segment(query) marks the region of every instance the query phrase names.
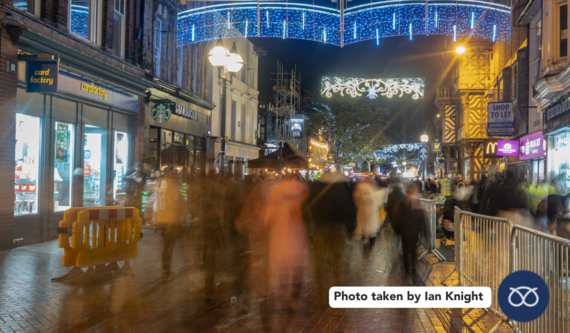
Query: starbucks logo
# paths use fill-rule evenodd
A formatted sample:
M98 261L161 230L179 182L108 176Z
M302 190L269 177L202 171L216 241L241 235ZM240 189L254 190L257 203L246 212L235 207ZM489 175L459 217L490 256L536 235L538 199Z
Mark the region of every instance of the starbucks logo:
M152 108L151 113L152 119L158 123L164 123L168 121L170 119L172 112L168 104L164 103L158 103L160 104L155 104Z

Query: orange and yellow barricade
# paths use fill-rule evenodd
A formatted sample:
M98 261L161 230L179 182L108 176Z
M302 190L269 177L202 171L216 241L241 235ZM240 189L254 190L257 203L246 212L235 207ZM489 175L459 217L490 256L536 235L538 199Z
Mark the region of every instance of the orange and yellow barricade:
M128 260L136 258L138 254L138 242L141 238L142 220L139 215L139 210L132 207L108 206L106 207L78 207L67 210L64 214L64 220L60 222L59 234L59 247L65 250L62 260L62 266L75 267L73 271L60 278L52 279L52 281L64 281L78 278L83 272L81 268L101 267L107 264L113 264L108 266L109 271L118 272L117 261L126 261L124 269L131 270L128 266ZM85 274L94 275L88 270Z

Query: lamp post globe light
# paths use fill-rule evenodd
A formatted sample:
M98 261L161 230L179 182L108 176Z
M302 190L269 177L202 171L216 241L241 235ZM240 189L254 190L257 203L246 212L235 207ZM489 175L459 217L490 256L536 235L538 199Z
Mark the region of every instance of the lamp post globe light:
M420 140L423 143L427 143L429 139L428 134L427 136L426 132L425 132L421 135Z
M226 145L227 145L226 128L226 108L227 94L226 94L228 80L230 85L235 74L240 71L243 66L243 58L238 54L235 42L234 42L230 52L223 44L221 36L220 36L215 46L210 50L208 58L211 65L218 69L218 78L223 81L222 90L221 121L220 138L221 136L220 155L220 175L223 180L225 173L225 166L224 168Z

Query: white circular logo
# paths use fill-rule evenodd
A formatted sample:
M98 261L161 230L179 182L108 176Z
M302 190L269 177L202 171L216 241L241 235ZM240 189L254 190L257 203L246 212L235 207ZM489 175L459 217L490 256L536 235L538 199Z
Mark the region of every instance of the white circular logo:
M521 286L517 288L513 288L511 287L509 288L511 291L509 295L508 300L509 304L514 307L519 307L523 305L527 306L528 307L532 307L536 306L539 302L539 296L536 292L537 288L532 288L525 286ZM526 297L531 293L532 293L536 299L534 303L530 304L526 303ZM516 304L512 302L512 298L513 294L517 294L521 299L521 302ZM526 293L522 294L520 290L526 290Z

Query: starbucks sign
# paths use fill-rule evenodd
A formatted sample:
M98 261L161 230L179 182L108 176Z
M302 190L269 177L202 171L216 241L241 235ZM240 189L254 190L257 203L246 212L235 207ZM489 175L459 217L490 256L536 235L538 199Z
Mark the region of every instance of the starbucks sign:
M164 123L168 121L170 119L172 112L169 105L165 103L158 103L153 106L151 110L151 115L154 121L158 123Z

